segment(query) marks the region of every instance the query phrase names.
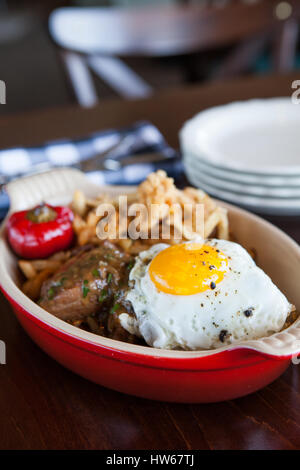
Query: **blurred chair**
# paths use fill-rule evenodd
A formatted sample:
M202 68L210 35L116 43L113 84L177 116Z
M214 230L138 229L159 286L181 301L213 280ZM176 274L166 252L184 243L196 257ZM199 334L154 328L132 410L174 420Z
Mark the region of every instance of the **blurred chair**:
M54 41L61 49L62 56L78 102L83 106L93 106L98 100L90 69L95 73L121 96L127 98L145 97L153 92L152 87L126 64L121 58L136 57L160 57L184 55L191 58L191 54L216 48L238 44L213 74L211 78L220 78L232 76L242 72L249 67L269 43L272 47L273 69L277 71L287 71L292 67L296 48L300 13L300 0L281 1L275 0L207 0L200 4L194 5L182 0L183 5L132 8L100 7L80 8L72 7L60 8L52 12L49 21L49 30ZM193 68L192 60L187 60L186 65Z

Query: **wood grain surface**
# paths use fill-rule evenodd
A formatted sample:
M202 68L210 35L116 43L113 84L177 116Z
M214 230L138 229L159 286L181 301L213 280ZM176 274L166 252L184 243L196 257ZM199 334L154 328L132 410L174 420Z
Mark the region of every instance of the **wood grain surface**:
M2 296L0 302L0 339L5 341L7 349L7 365L0 365L0 449L9 449L300 449L300 368L293 365L275 382L257 393L232 401L217 404L195 405L173 404L155 402L124 395L93 384L66 370L40 350L27 336L17 322L7 301ZM183 122L201 109L233 100L291 94L291 83L297 75L283 77L253 78L180 90L172 90L143 101L104 103L93 109L87 110L76 108L56 109L19 116L2 117L0 121L1 147L38 144L46 140L69 136L81 136L87 133L112 126L128 125L139 119L148 119L159 127L171 145L178 146L177 133ZM300 229L299 218L268 218L300 242Z

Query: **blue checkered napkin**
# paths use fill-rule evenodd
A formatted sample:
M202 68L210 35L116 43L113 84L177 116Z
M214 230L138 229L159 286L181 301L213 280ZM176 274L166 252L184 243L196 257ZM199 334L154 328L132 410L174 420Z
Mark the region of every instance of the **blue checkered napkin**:
M115 170L89 171L86 175L98 184L138 184L151 172L161 168L166 170L169 175L176 179L182 174L182 164L176 151L169 147L159 130L151 123L143 121L135 124L129 128L107 130L95 133L81 139L53 141L46 143L42 146L29 148L15 148L0 150L0 183L31 173L62 166L72 166L80 168L80 163L98 154L106 152L109 157L120 162L128 156L156 152L162 153L162 160L151 163L138 162L138 157L134 164L127 165ZM8 208L8 197L3 191L0 195L0 217L4 216Z

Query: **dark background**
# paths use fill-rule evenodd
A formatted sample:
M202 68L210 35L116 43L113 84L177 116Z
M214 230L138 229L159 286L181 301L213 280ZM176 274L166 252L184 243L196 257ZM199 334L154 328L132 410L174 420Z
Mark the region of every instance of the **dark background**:
M56 48L52 42L48 32L48 16L53 9L64 6L87 6L91 5L114 6L130 6L150 4L155 5L178 3L189 3L184 0L83 0L66 1L52 0L0 0L0 79L6 81L7 91L7 104L0 107L0 114L19 112L48 107L61 106L74 102L74 97L67 80L65 72ZM156 89L183 85L187 83L187 78L183 70L181 57L158 59L131 59L129 64ZM210 70L217 65L229 48L227 47L194 55L193 59L197 65L198 73L194 81L202 82L208 80ZM257 59L250 73L259 74L267 73L269 68L268 50ZM97 77L95 81L100 99L115 98L116 94ZM198 0L190 3L200 3L204 0ZM299 59L295 59L295 68Z

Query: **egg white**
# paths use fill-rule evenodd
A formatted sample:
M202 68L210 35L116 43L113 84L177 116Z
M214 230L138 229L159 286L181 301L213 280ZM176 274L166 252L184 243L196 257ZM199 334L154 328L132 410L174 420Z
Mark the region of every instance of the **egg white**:
M292 306L271 280L255 263L247 251L238 244L223 240L212 239L205 241L205 244L214 246L226 255L228 259L228 265L222 281L218 283L214 290L208 288L206 291L191 295L176 295L168 294L158 290L150 277L148 268L151 261L158 253L169 246L161 243L153 246L148 250L140 253L130 274L130 281L132 285L127 295L127 300L131 301L135 314L135 319L124 313L120 315L121 324L129 332L143 337L148 345L158 348L191 350L216 348L239 340L254 339L269 335L282 329L288 315L292 311ZM248 310L248 316L244 313Z

